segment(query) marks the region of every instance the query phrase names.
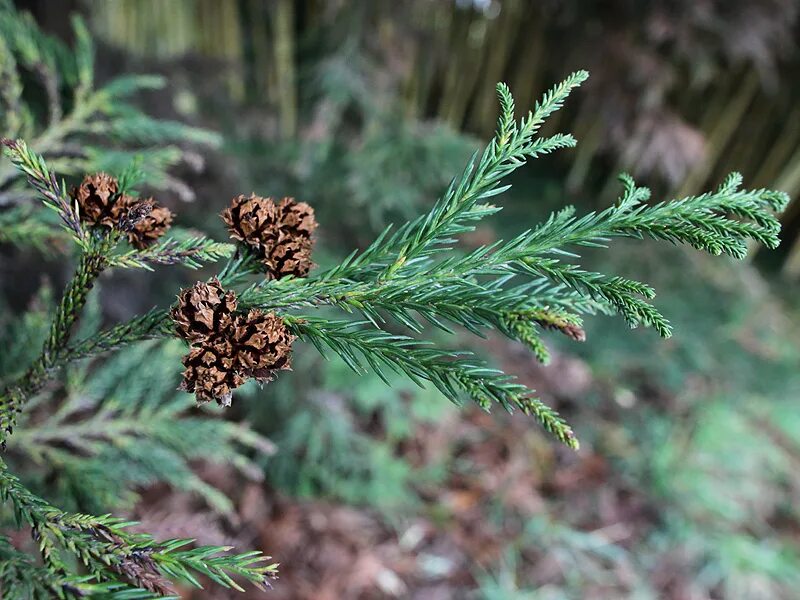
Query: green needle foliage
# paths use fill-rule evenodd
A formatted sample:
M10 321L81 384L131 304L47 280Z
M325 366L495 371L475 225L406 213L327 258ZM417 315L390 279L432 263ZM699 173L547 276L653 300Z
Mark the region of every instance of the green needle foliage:
M787 195L769 190L742 190L740 176L730 175L714 193L649 205L649 192L623 174L621 198L611 208L581 216L567 208L513 238L462 252L456 246L459 236L474 230L479 222L502 209L492 201L509 188L504 179L532 158L576 144L571 135L536 136L543 123L589 75L581 70L550 90L526 117L516 120L514 100L504 84L497 86L501 109L496 135L483 152L475 155L429 212L395 229L385 229L370 246L327 270L308 277L265 280L250 250L197 237L170 237L142 251L121 246L120 236L109 229L87 228L45 160L21 141L4 141L7 154L48 206L56 210L81 253L78 268L56 309L38 357L32 357L29 369L10 378L0 396L0 436L11 452L22 452L46 462L60 458L59 436L67 434L92 457L107 451L110 440L153 439L169 447L170 436L158 431L159 418L184 432L193 427L171 403L133 402L131 408L100 400L88 416L78 415L70 397L37 428L26 416L36 413L37 392L65 365L144 340L175 336L168 309L159 309L90 335L72 335L73 326L85 311L88 290L102 269L145 268L152 264L182 264L190 267L227 257L217 274L222 286L237 293L239 315L256 308L277 313L292 333L324 352L333 352L356 372L372 371L387 380L391 371L422 385L430 384L456 404L470 398L487 411L495 404L529 414L560 441L577 450L579 444L569 424L517 380L470 353L439 348L420 337L429 327L452 333L459 327L479 336L493 329L527 346L542 361L548 360L542 331L555 330L575 340L583 340L582 317L599 312L621 315L630 326L651 326L666 338L672 333L669 323L651 302L656 293L645 283L581 268L575 251L583 247L603 247L616 237L649 237L737 258L744 257L751 240L773 248L779 244L777 213L787 205ZM33 528L43 564L22 577L24 559L14 554L1 585L48 586L66 597L73 587L110 585L113 593L129 595L131 586L161 593L168 589L164 577L194 582L195 571L224 586L235 587L234 575L261 585L274 566L255 566L263 557L253 553L226 555L221 548L185 549L187 541L156 542L149 537L131 533L116 519L61 512L36 496L3 466L0 472L0 489L22 524ZM88 578L74 583L64 553L83 565ZM337 310L357 320L328 316ZM184 471L188 488L195 481ZM96 430L113 431L106 439ZM178 458L190 457L171 447ZM22 431L11 437L18 421Z
M98 87L94 74L94 45L85 24L78 16L73 19L74 49L41 31L30 14L18 11L10 0L0 0L0 129L5 137L27 139L53 170L63 175L77 175L87 172L108 170L118 172L136 160L141 181L162 188L187 189L185 185L168 174L169 169L183 159L185 153L178 144L218 145L220 140L217 134L178 122L153 118L135 107L131 100L139 93L163 88L166 82L162 77L149 75L124 75ZM16 210L3 210L0 214L0 240L25 245L24 239L43 249L56 237L45 214L22 207L23 214ZM25 184L26 169L0 159L0 207L18 205L25 206L38 189ZM63 206L62 217L70 218L70 211ZM43 166L33 164L26 167L36 170Z
M244 426L220 419L214 414L193 414L191 398L175 390L178 383L174 367L182 352L179 342L171 341L156 346L144 344L99 364L76 365L57 394L38 396L23 416L7 457L11 465L25 474L24 479L38 492L59 498L62 504L76 509L96 511L130 508L138 498L134 488L167 480L174 488L194 492L213 509L224 514L232 509L229 499L196 475L189 461L204 460L235 467L247 478L259 480L262 475L249 453L267 454L271 449L270 443ZM53 483L40 474L56 464L61 476ZM206 455L209 445L215 449L213 456ZM145 371L148 377L140 378L135 374ZM13 347L13 340L2 340Z
M262 564L269 558L256 551L231 556L228 547L211 546L186 549L192 540L169 540L160 543L147 534L131 533L127 529L132 524L107 515L98 517L83 514L65 513L32 494L7 469L0 460L0 498L10 503L18 525L26 525L31 528L39 549L48 579L37 578L35 573L27 575L37 585L49 588L52 597L78 597L109 591L130 593L140 587L135 596L121 595L111 597L155 598L170 595L171 586L164 576L185 581L200 586L195 574L202 574L221 585L242 590L231 576L241 577L261 587L266 587L268 578L275 572L276 566ZM76 579L68 577L69 565L62 559L65 552L79 561L89 573L88 577ZM0 582L4 591L25 584L24 578ZM125 583L114 582L111 573L116 573ZM85 589L80 582L88 583Z

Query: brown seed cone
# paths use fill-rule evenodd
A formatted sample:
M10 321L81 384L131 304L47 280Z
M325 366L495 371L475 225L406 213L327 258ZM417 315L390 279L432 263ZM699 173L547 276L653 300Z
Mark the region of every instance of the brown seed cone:
M296 338L290 333L282 320L271 312L267 314L253 308L248 314L238 316L226 335L222 335L193 344L183 360L185 368L181 389L194 393L198 402L207 402L213 400L224 406L230 406L233 391L251 377L261 382L272 380L276 371L290 369L291 361L291 345Z
M273 313L265 313L256 309L251 309L246 316L242 315L237 317L233 330L233 342L236 353L237 366L244 376L254 378L260 382L272 380L275 371L291 369L291 347L296 337L290 333L282 319Z
M286 276L305 277L313 266L311 258L312 244L310 240L299 238L288 238L278 242L270 253L261 260L267 268L268 275L276 280Z
M91 225L101 225L113 228L127 212L128 206L120 199L118 183L115 178L105 173L98 173L85 176L81 184L72 190L72 196L79 206L80 218L85 222Z
M263 198L253 194L249 196L239 195L232 200L231 205L222 212L221 216L230 233L231 237L250 246L259 251L272 244L277 234L280 214L278 208L271 198Z
M281 201L279 205L281 228L292 235L292 237L303 237L310 238L318 226L313 209L310 205L304 202L297 202L292 198L285 197Z
M122 200L128 208L124 216L121 217L117 225L120 230L124 232L130 232L135 228L137 224L153 211L155 204L153 200L149 199L141 201L133 197L125 196Z
M248 197L241 195L232 200L231 205L223 211L222 217L232 237L248 245L258 253L267 269L268 276L277 279L290 275L300 277L305 276L313 265L311 261L312 234L317 227L313 209L306 203L298 203L290 198L284 198L277 205L272 198L264 198L254 195Z
M132 225L127 232L128 241L137 249L144 249L156 241L165 234L170 227L173 219L173 214L168 208L159 206L151 197L130 208L131 212L135 212L137 206L143 204L148 205L152 208L145 215L135 219L131 219Z
M226 292L215 277L208 283L199 282L190 288L182 290L178 298L178 305L172 309L171 316L175 324L177 333L183 338L191 342L206 341L218 336L226 334L233 323L237 302L235 294L231 291Z
M198 402L207 402L213 400L223 406L230 406L233 389L239 387L245 380L236 367L236 352L230 340L224 337L217 338L192 346L182 362L186 368L183 374L182 389L188 392L194 393Z

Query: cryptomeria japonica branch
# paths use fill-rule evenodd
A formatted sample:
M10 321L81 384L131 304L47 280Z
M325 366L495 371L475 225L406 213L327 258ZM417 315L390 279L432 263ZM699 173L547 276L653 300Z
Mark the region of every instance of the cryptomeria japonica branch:
M88 175L70 190L23 140L3 140L5 152L49 208L55 210L79 253L76 271L63 294L39 358L0 394L0 442L11 445L17 416L57 370L74 361L152 338L176 336L186 341L182 388L200 401L230 405L239 386L251 379L263 385L290 368L293 345L305 342L338 356L357 372L400 372L421 385L431 384L455 404L471 398L487 411L495 404L529 414L560 441L577 450L578 438L562 417L517 380L466 351L439 348L423 338L430 328L450 332L459 327L479 336L492 329L527 346L539 361L548 361L544 331L560 333L575 341L585 340L582 317L600 312L620 315L631 326L654 327L663 338L671 335L671 325L651 302L656 293L646 283L581 268L575 249L604 246L617 237L658 239L740 259L746 255L751 240L772 248L778 246L780 225L775 215L789 202L785 194L767 189L745 190L738 174L729 175L716 191L667 202L649 203L649 191L623 174L620 199L608 209L579 216L569 207L514 237L464 252L457 250L457 238L502 209L495 200L510 187L503 180L532 158L576 144L571 135L536 136L543 123L588 76L582 71L573 74L545 94L532 111L518 121L513 99L506 85L497 85L501 111L496 134L482 153L477 153L428 212L396 229L386 228L371 245L324 271L313 269L312 253L317 221L309 203L242 195L219 207L233 244L170 229L175 216L151 198L138 198L136 168L113 176L103 173ZM102 580L98 553L117 548L109 577L159 593L168 587L163 577L187 578L190 567L232 586L230 572L262 585L275 566L250 566L264 558L253 554L217 557L215 549L184 551L125 533L124 524L103 518L67 527L83 546L59 538L71 517L29 499L12 475L3 470L0 492L12 500L25 521L39 534L44 558L55 556L53 544L68 548ZM74 325L81 318L90 288L105 269L180 264L191 268L223 260L216 276L180 291L172 308L155 309L86 339L73 339ZM343 316L336 318L319 308L338 309Z

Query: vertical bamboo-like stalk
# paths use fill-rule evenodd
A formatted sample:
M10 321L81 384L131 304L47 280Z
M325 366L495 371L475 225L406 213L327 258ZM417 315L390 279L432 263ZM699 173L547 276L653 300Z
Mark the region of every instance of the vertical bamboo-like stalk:
M402 92L403 110L405 118L410 119L414 119L419 117L419 110L420 106L419 95L422 87L421 82L422 75L421 70L422 66L419 60L419 48L415 45L412 49L411 66L408 76L402 86Z
M800 149L799 147L789 160L787 164L775 181L774 188L787 192L791 197L800 192Z
M714 124L707 138L707 150L705 159L692 170L681 185L677 194L680 197L690 195L700 188L708 179L715 165L731 139L748 108L757 94L759 87L759 80L755 71L751 69L746 72L737 92L724 109L714 120Z
M545 49L545 18L541 11L535 8L531 2L525 7L526 11L522 19L523 23L521 29L527 33L520 38L516 52L516 64L511 80L511 87L517 100L517 106L522 108L531 106L540 92L539 87Z
M172 56L184 54L191 46L192 24L191 16L193 13L192 6L195 0L189 0L185 2L172 3L172 7L174 12L175 26L169 37L172 42L170 50Z
M404 116L409 119L419 118L420 114L420 102L419 97L422 87L422 69L425 64L429 63L432 55L428 54L426 61L420 61L421 48L419 43L414 43L410 49L411 55L409 60L410 66L406 79L402 82L401 89L401 93ZM412 11L411 18L412 26L417 28L420 24L418 13L418 3L414 2L409 9ZM432 49L429 45L426 49L429 54Z
M785 276L791 279L797 279L800 275L800 240L795 240L787 257L781 269L781 273Z
M453 118L455 112L452 107L456 100L461 84L462 73L468 66L464 64L468 49L469 28L472 21L472 11L454 9L452 13L447 50L447 57L443 88L441 92L438 110L438 116L458 129L462 125ZM470 63L469 68L474 70L476 66Z
M254 86L254 96L267 99L271 105L277 105L279 97L278 87L270 84L270 76L273 71L273 55L269 40L271 36L269 25L269 16L264 0L248 0L248 10L250 34L252 42L252 63L249 67L252 71L252 79Z
M215 3L215 16L221 26L222 32L220 52L234 68L230 70L229 81L229 86L234 97L244 98L244 85L243 36L241 31L238 6L236 2L229 1Z
M780 136L773 142L771 148L764 159L751 184L755 187L766 187L779 178L781 170L790 161L790 157L794 151L800 147L800 106L795 106L790 112L787 118L783 121L785 125Z
M143 46L140 39L141 25L140 12L133 3L128 0L123 5L126 15L126 17L122 19L121 26L125 34L127 40L128 48L142 48ZM126 26L126 23L130 24L129 30Z
M277 0L274 16L274 46L277 86L279 93L278 104L280 111L281 133L286 138L291 138L296 134L297 126L297 100L294 41L294 5L293 0Z
M453 24L452 8L438 3L432 6L424 2L416 2L415 7L415 19L418 26L426 32L426 43L416 51L413 72L414 81L412 85L416 88L414 94L414 108L409 110L409 114L421 116L427 116L428 107L432 104L437 87L436 81L440 66L439 57L448 51L447 47L450 30ZM442 105L438 104L437 116L441 116Z
M307 29L312 31L318 28L322 21L322 13L323 9L321 4L325 0L305 0L303 4L305 16L305 24Z
M770 125L774 120L779 111L769 97L759 93L746 119L741 120L732 135L726 152L720 155L712 171L712 180L721 179L732 171L740 172L743 176L745 181L750 184L757 168L756 157L767 152L766 146L769 142L769 136L764 134L770 130Z
M457 78L453 96L449 105L448 121L455 127L461 129L466 125L466 115L476 91L478 82L485 67L487 52L492 53L491 47L487 45L489 23L483 15L476 15L470 24L462 51L464 53L463 57L464 69L460 70L460 77Z
M788 193L793 199L788 208L783 214L781 219L784 224L783 237L785 243L791 244L791 249L782 269L783 273L796 278L800 275L800 204L795 197L800 193L800 146L798 142L798 133L796 129L790 134L789 139L793 142L794 152L788 160L772 186ZM792 114L798 112L797 107Z
M491 23L484 48L487 55L481 81L475 90L478 96L471 114L470 123L473 128L485 135L490 135L494 128L497 114L497 105L495 89L496 83L503 80L508 68L509 60L514 43L522 22L520 18L522 11L522 6L520 0L505 0L502 5L501 13L495 21Z
M573 128L576 137L579 141L566 182L566 187L570 192L574 192L582 188L590 169L591 164L602 141L605 125L594 112L588 110L584 107L580 116L576 121Z

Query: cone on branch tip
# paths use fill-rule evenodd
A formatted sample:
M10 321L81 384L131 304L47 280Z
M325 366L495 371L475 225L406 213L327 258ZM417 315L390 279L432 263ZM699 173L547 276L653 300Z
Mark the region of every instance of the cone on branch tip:
M253 194L249 196L240 195L234 198L229 206L220 214L232 238L237 240L251 248L259 257L266 269L268 277L278 279L288 276L305 277L313 265L311 258L313 243L312 235L318 226L311 205L287 197L276 203L272 198L264 198Z
M173 218L172 211L159 205L151 198L143 200L120 192L117 179L103 172L85 176L83 180L71 193L73 199L78 205L81 220L91 226L102 226L125 232L129 242L137 249L144 249L162 236L170 226Z
M235 349L230 339L220 336L215 338L192 345L189 352L182 360L185 367L181 389L194 394L198 402L207 402L214 400L223 406L229 406L232 398L232 391L244 383L245 379L237 369Z
M199 282L189 288L182 290L178 298L178 304L172 309L171 313L178 335L189 342L207 340L213 337L227 333L234 320L234 313L237 307L237 300L233 291L224 291L217 278L213 278L207 283Z
M272 380L275 371L291 369L291 347L296 337L290 333L282 319L273 313L265 313L254 308L245 315L241 315L237 318L233 331L233 339L236 352L238 365L246 377L254 378L260 383Z
M126 216L129 208L120 194L117 179L103 172L85 176L81 183L71 191L72 199L78 203L81 220L92 226L102 226L113 228Z
M235 315L237 300L233 292L224 290L218 280L213 279L208 283L199 283L181 292L178 303L171 314L179 335L190 342L189 353L182 359L185 367L181 389L194 394L198 402L215 401L224 406L230 405L233 390L251 378L261 383L272 380L276 371L289 369L291 362L291 347L295 337L289 331L282 319L274 314L252 309L246 314Z

